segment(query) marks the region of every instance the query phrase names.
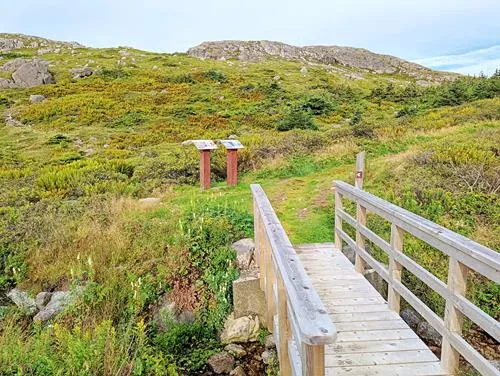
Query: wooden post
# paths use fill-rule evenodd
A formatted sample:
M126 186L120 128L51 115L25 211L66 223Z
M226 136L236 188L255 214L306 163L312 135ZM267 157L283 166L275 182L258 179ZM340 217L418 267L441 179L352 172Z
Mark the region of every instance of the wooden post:
M343 209L342 198L341 194L336 190L335 191L335 244L335 248L340 251L342 251L342 239L337 233L336 229L342 230L342 220L338 214L337 215L337 210L341 210Z
M278 294L278 330L279 352L280 374L282 376L288 376L292 374L291 366L288 351L288 342L291 336L289 329L287 306L287 299L285 287L282 279L280 275L277 276Z
M468 268L453 257L449 257L448 284L448 289L453 293L457 295L465 296L467 280ZM459 353L454 349L446 338L446 336L443 336L442 343L441 358L441 362L444 369L452 375L458 369L459 361ZM460 334L462 333L463 315L453 304L450 300L447 300L445 308L444 323L447 329L451 331Z
M325 376L325 366L324 345L304 345L303 348L304 357L302 365L302 376Z
M366 152L362 151L356 155L356 166L355 183L355 187L361 189L363 188L363 184L365 171L365 153Z
M210 173L211 175L210 168L210 150L200 150L200 184L202 189L209 189L210 187Z
M357 203L357 213L356 211L357 224L362 225L366 225L366 208ZM366 267L366 263L363 258L359 256L357 252L355 252L355 270L360 273L364 273ZM356 245L361 249L365 250L365 239L361 232L357 228L356 233Z
M274 333L274 316L276 312L276 301L275 297L274 286L276 281L276 277L272 257L272 250L269 244L266 241L265 248L266 248L265 271L266 276L265 279L265 293L267 310L266 315L266 322L267 328L270 333Z
M365 152L361 150L356 156L356 164L355 183L355 187L361 189L363 188L364 173L365 157ZM366 225L366 209L359 204L356 204L356 213L357 223L362 225ZM366 263L363 258L359 256L357 252L355 254L355 269L357 272L364 273L366 267ZM365 251L365 241L364 237L358 229L356 232L356 245Z
M237 185L237 149L228 149L227 154L227 185L229 186L233 186Z
M394 224L391 224L391 247L393 252L402 252L403 248L404 230ZM389 309L393 310L399 314L400 308L400 296L389 283L388 286L388 305ZM394 281L401 281L402 271L402 265L395 260L393 256L389 256L389 274Z

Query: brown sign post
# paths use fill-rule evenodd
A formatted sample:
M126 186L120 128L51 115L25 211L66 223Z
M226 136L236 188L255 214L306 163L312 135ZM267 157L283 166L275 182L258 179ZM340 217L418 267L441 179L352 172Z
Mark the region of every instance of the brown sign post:
M218 141L227 149L227 186L233 186L237 185L237 150L243 148L243 146L240 141L231 139L233 140L222 140Z
M193 144L200 152L200 183L201 189L209 189L211 182L210 158L210 154L211 150L217 149L216 144L211 140L190 140L182 143L185 144Z

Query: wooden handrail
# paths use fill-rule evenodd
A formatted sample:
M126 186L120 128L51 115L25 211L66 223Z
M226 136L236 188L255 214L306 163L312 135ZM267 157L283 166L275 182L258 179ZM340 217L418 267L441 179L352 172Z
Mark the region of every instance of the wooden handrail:
M477 307L465 297L468 269L473 270L496 283L500 283L500 254L446 228L341 181L335 181L335 243L340 249L344 240L363 261L372 267L388 284L389 307L399 313L399 300L401 296L426 320L443 336L441 360L443 367L451 373L455 372L458 366L459 355L461 355L483 375L500 375L494 366L465 341L461 335L463 317L467 317L500 342L500 323ZM449 256L448 284L446 284L403 253L404 248L403 241L405 231ZM438 316L401 282L401 271L405 268L445 299L446 303L444 320ZM366 211L372 212L391 223L391 243L386 241L366 226ZM364 239L368 239L389 255L389 269L377 261L364 249ZM343 210L342 198L354 201L357 207L357 215L356 219ZM343 221L356 229L356 242L342 228Z
M261 288L265 291L267 306L267 328L275 335L279 356L281 372L285 375L292 374L301 374L315 376L324 375L324 345L333 343L336 336L336 330L320 298L314 289L289 239L261 186L255 184L251 186L254 202L254 220L255 238L258 261L260 268Z

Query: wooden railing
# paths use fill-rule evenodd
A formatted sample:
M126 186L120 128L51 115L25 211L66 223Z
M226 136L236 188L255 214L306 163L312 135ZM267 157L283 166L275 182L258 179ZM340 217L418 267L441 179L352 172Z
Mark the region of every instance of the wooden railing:
M334 342L336 331L318 295L315 291L267 197L260 185L251 185L254 202L254 223L256 250L260 269L260 284L266 295L267 313L266 318L268 330L274 334L278 351L281 375L300 375L317 376L324 375L325 370L324 357L324 345Z
M500 323L485 313L466 298L467 273L470 269L495 282L500 284L500 254L471 240L366 192L340 181L335 181L335 246L341 250L343 240L356 252L355 268L362 273L367 263L388 283L388 303L390 308L399 313L401 296L430 324L442 335L441 361L445 370L453 374L458 368L460 354L478 371L483 375L500 375L496 368L478 352L462 337L462 323L464 315L493 337L496 341L500 341ZM448 280L446 284L403 253L404 247L403 241L405 231L449 256ZM446 300L444 320L427 306L401 282L403 268L409 271ZM389 243L369 229L366 224L367 211L376 214L391 223L391 235ZM376 260L365 248L366 238L388 254L389 260L388 269ZM343 209L343 197L356 203L357 211L356 220ZM343 221L356 230L356 236L354 241L343 229Z

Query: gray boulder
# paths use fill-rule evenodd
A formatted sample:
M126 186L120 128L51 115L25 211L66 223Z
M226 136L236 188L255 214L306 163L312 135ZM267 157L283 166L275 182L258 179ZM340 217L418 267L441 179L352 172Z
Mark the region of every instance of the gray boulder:
M262 361L264 364L269 365L271 362L274 357L275 359L276 354L275 350L265 350L261 355Z
M73 79L78 79L88 77L92 75L93 75L94 71L89 67L84 67L80 68L74 68L70 70L70 72L73 76Z
M45 292L41 292L37 294L35 298L35 302L38 309L41 310L47 305L51 298L52 294L53 293Z
M70 291L55 291L52 295L50 300L47 305L34 316L33 320L36 321L46 322L64 310L64 308L73 302L75 297L74 293Z
M401 318L410 326L410 328L416 331L418 326L422 320L418 314L412 309L408 308L404 309L400 313Z
M21 88L29 88L38 86L44 84L52 84L56 82L48 70L48 62L43 61L34 59L33 61L22 64L12 75L13 80L16 87Z
M418 325L416 332L426 343L436 346L441 346L442 342L442 337L436 329L435 329L429 324L425 321L421 321Z
M233 370L235 359L227 352L226 351L215 354L209 358L208 362L211 367L216 374L229 373Z
M29 296L27 292L14 288L8 294L7 292L7 297L13 301L16 306L30 314L35 314L38 309L35 300Z
M6 62L1 68L0 66L0 71L13 72L20 68L22 65L30 62L29 60L21 58L16 58L16 59Z
M254 257L255 249L255 245L253 240L249 238L244 238L232 244L232 248L236 251L237 255L237 266L240 271L247 270L251 268L256 266L255 263L255 255Z
M30 95L30 99L29 97L30 103L40 103L42 102L47 98L43 95Z

